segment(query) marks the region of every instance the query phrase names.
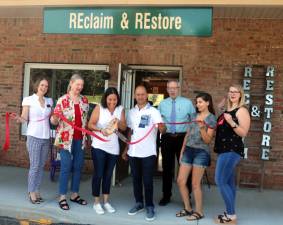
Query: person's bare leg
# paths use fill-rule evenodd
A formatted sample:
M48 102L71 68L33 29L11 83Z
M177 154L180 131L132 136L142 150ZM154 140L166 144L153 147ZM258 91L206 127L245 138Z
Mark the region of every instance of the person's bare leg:
M187 185L186 185L188 177L191 171L192 167L189 165L187 165L181 164L179 169L177 181L180 192L184 205L184 206L187 211L192 211L192 208L190 204L189 197L189 191Z

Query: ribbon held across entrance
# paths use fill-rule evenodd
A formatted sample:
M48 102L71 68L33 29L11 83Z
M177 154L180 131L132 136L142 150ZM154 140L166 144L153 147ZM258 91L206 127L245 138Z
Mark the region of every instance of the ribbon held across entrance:
M14 113L8 112L6 112L5 117L6 128L5 137L5 142L3 146L3 149L6 153L10 147L10 125L9 123L10 117L15 119L18 116ZM87 134L92 136L103 142L107 142L110 141L101 137L95 133L83 128L79 127L78 127L61 114L57 113L54 114L57 116L63 121L75 129L76 129ZM137 140L131 141L130 141L121 133L116 129L113 129L113 133L114 133L124 142L128 144L133 145L138 143L144 140L152 131L152 130L158 126L158 124L153 124L148 130L144 136ZM176 125L185 124L197 123L201 123L205 124L208 128L213 129L214 129L218 126L223 124L224 120L224 118L217 123L216 127L212 127L207 124L203 121L196 120L189 122L177 122L161 123L163 124L167 124L172 125L172 124ZM38 122L48 119L51 116L49 115L48 117L35 121Z

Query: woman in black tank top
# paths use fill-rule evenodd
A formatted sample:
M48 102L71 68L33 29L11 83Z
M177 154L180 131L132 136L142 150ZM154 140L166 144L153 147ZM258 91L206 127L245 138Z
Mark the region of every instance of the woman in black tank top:
M218 117L215 144L214 150L218 155L215 174L215 180L226 206L225 213L220 215L215 219L215 223L220 224L236 224L237 218L235 211L236 185L235 184L235 168L244 154L244 146L242 138L246 136L250 127L250 116L248 111L244 104L245 104L244 93L242 87L239 85L232 85L229 89L227 103L227 110Z
M218 127L216 131L215 145L214 150L217 154L228 152L234 152L238 153L242 158L244 154L244 145L242 139L242 137L237 134L232 126L224 119L224 114L220 115L222 116L219 116L217 121L218 123ZM238 119L235 114L239 111L240 107L238 107L230 111L226 111L223 113L231 115L234 124L231 124L236 127L239 123ZM221 120L223 120L223 123L221 123Z

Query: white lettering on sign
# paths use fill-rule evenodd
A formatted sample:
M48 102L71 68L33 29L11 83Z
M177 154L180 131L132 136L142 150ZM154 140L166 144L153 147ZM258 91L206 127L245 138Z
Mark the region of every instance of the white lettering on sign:
M265 121L264 124L263 128L264 132L268 133L271 132L272 125L270 121Z
M266 113L266 118L269 119L271 118L271 113L273 113L273 108L264 108L264 112Z
M246 90L250 90L250 86L251 80L244 80L243 83L243 89Z
M244 159L248 159L248 148L246 146L244 149Z
M252 67L245 67L244 77L252 77Z
M70 13L70 17L69 28L72 29L72 28L76 29L76 15L78 14L74 13Z
M87 14L87 15L84 13L70 13L69 18L69 28L72 29L113 29L113 27L114 21L113 16L106 16L102 13L99 14L101 15L96 15L93 13Z
M274 77L274 74L275 70L274 66L268 66L267 68L266 77Z
M267 94L265 97L266 101L265 102L266 105L273 105L273 95L271 94Z
M248 105L250 104L250 94L248 93L246 93L244 94L245 98L245 104Z
M273 95L274 87L274 83L275 83L273 79L275 75L275 70L274 66L268 66L266 70L265 76L266 78L266 89L265 87L266 94L265 94L264 117L263 130L264 134L262 135L261 148L262 152L261 159L264 160L269 160L270 148L271 150L270 142L271 138L270 134L272 129L271 116L272 118L274 97ZM243 84L243 88L245 92L245 102L246 104L250 104L251 99L250 92L251 87L252 67L250 66L245 67L245 68ZM258 105L253 105L250 107L252 119L253 118L259 118L260 116L260 108L262 108ZM245 158L248 150L246 147L244 150Z
M269 147L270 145L270 136L266 134L263 134L261 145L264 146L265 146Z
M274 89L273 84L274 86L274 80L265 80L267 81L266 86L266 90L269 91L273 91Z
M178 17L166 16L162 16L161 12L160 14L159 12L158 16L152 16L151 13L136 13L135 16L135 29L146 30L152 29L155 30L171 30L175 29L176 30L180 30L182 27L182 22L181 17L177 16Z
M262 154L261 159L264 160L269 160L269 156L270 150L266 148L263 148L262 150Z

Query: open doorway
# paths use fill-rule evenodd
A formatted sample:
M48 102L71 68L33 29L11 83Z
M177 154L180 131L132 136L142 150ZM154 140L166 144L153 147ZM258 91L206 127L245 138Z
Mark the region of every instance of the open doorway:
M159 104L161 101L169 96L167 92L167 84L168 80L178 80L180 79L179 74L179 70L171 71L165 70L165 68L162 69L164 70L150 70L146 69L140 70L136 70L135 85L143 84L147 87L148 91L148 100L150 104L157 108ZM158 132L157 143L157 163L156 168L157 166L156 174L159 175L162 170L162 166L161 145L160 140L161 136Z
M118 88L121 98L121 102L125 109L126 113L134 106L134 90L137 85L143 84L147 87L149 96L149 101L154 107L158 107L159 103L164 99L168 97L167 88L167 84L168 80L179 80L180 84L182 81L182 67L162 66L154 66L132 65L127 65L119 64ZM128 176L129 172L127 163L121 160L119 160L114 174L116 182L118 182L124 178ZM158 154L157 169L157 176L162 170L162 161L161 154ZM157 141L157 153L160 153L160 138Z

